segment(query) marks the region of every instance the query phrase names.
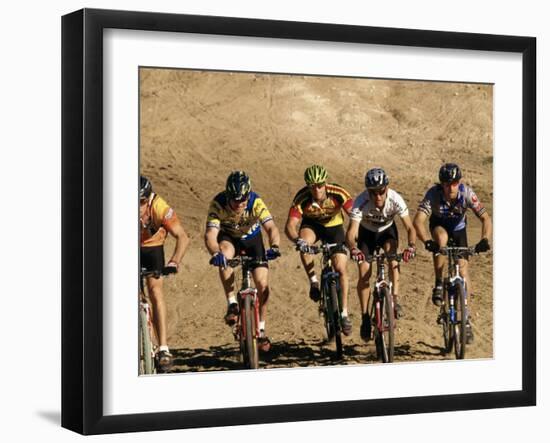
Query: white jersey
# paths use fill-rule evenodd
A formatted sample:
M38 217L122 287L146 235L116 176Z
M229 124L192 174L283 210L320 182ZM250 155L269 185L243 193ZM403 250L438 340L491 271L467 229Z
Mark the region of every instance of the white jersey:
M361 225L366 229L373 232L380 232L385 230L391 226L396 215L403 217L408 216L408 208L403 198L394 190L388 188L387 193L386 200L383 208L376 208L373 200L371 200L367 189L354 199L354 204L350 216L351 220L359 221Z

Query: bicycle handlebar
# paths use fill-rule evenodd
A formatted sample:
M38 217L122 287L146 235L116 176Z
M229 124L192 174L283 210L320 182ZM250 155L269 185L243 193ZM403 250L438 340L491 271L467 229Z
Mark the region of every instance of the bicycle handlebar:
M333 251L332 250L337 248L340 245L336 243L324 243L319 246L314 246L316 245L309 246L308 254L313 255L321 253L325 253L329 254Z
M269 259L267 257L259 258L257 257L241 256L234 257L236 258L226 260L227 266L234 268L245 263L253 265L261 265L266 263L277 258L273 258Z
M465 257L472 256L476 254L479 254L475 251L475 247L441 247L439 251L440 254L449 256L450 255L460 257Z
M142 277L147 277L152 276L156 277L165 276L177 273L177 268L172 266L168 266L163 268L160 272L157 270L153 271L149 271L144 268L141 268L140 273Z
M383 252L376 252L375 254L366 256L365 259L366 262L371 263L378 260L382 260L386 259L389 261L394 260L398 262L401 262L403 258L403 254L402 253L390 254L386 254L386 253L382 251Z

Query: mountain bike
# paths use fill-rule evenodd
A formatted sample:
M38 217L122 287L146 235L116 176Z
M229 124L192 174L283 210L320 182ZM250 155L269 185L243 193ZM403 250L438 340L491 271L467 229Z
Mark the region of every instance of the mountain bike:
M312 254L322 254L321 263L322 268L321 279L321 297L319 305L319 313L323 317L325 330L327 337L327 341L331 341L334 337L336 345L336 355L338 359L342 359L343 353L342 334L341 313L342 297L340 285L340 277L339 273L335 271L332 265L332 256L334 253L342 250L342 246L335 243L323 243L319 246L310 246L307 253Z
M445 353L451 352L454 346L456 359L464 359L465 355L466 339L466 331L469 315L467 307L467 292L466 283L459 273L459 268L458 259L465 259L475 254L475 247L456 247L450 246L440 248L440 254L448 256L448 269L447 276L444 280L443 289L443 300L437 322L442 328L444 343L444 349Z
M147 271L141 268L140 275L140 293L139 316L139 374L144 375L155 374L157 371L156 358L156 353L159 345L158 340L158 336L153 323L153 313L149 298L144 289L144 281L146 277L152 276L156 277L165 276L176 272L176 269L172 267L164 267L162 272L154 271Z
M234 268L240 266L242 270L242 281L241 288L237 294L237 299L239 306L239 315L233 331L236 341L238 339L243 363L247 369L259 369L259 363L258 340L260 337L260 331L259 327L260 317L259 313L260 303L256 288L252 287L252 270L258 265L265 264L268 260L244 255L240 255L232 259L227 259L227 266Z
M364 260L370 263L375 262L377 266L375 286L372 296L372 302L370 314L371 321L375 342L377 358L381 359L383 363L389 363L393 362L396 321L393 298L392 282L386 278L386 262L393 261L401 262L402 258L402 254L387 254L383 251L378 250L372 255L368 255Z

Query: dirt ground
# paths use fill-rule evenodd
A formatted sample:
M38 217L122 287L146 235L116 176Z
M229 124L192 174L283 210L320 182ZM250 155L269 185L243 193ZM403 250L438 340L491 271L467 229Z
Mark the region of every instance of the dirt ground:
M204 245L205 221L210 200L222 189L231 170L244 169L251 177L254 189L265 200L281 233L282 258L270 264L271 293L266 330L273 343L271 352L261 356L263 368L340 364L372 363L376 361L374 343L364 343L359 337L360 311L356 289L357 267L350 262L350 311L354 333L345 339L345 361L334 362L334 343L324 343L323 329L316 305L308 299L308 283L297 253L284 234L284 226L293 196L303 185L303 170L314 162L327 166L330 181L346 187L354 197L363 190L363 176L370 167L382 166L390 176L390 187L402 194L414 218L418 201L436 180L440 164L451 160L462 166L465 182L472 186L492 215L493 183L493 90L491 85L212 72L144 68L140 72L140 139L141 173L151 178L155 190L175 209L192 241L178 274L165 280L165 292L168 309L168 342L175 357L174 372L241 369L238 346L223 320L226 304L217 270L208 264L209 256ZM406 314L397 324L395 362L455 358L442 353L441 329L436 323L438 309L431 304L433 270L431 257L419 243L417 258L401 268L401 303ZM475 342L467 347L467 358L492 358L493 349L493 262L491 253L470 259L473 294L470 305ZM468 230L469 244L479 241L481 223L470 212ZM402 225L397 220L401 245L406 244ZM166 244L166 256L173 252L174 243L171 238Z

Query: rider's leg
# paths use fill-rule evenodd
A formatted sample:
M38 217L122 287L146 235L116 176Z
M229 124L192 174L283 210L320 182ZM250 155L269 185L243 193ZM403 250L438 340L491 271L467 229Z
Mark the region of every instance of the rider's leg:
M314 259L313 255L301 253L300 256L304 269L309 279L316 276L314 268ZM308 227L300 228L299 234L300 238L308 242L309 245L313 245L316 241L316 234L312 229Z
M372 272L372 266L367 262L358 263L359 276L357 288L361 309L361 318L360 335L363 340L368 341L370 338L370 334L371 328L369 312L369 301L371 292L370 287L370 279Z
M398 302L398 298L400 293L399 280L399 263L395 260L391 260L389 263L389 276L392 283L392 287L393 297L397 315L401 315L401 307ZM391 255L396 254L398 246L398 242L394 239L388 239L383 246L385 253Z
M163 279L161 278L148 277L146 280L149 296L151 300L153 309L154 322L158 337L160 346L167 346L166 319L166 308L163 290Z
M340 277L340 283L342 298L342 310L347 313L348 307L348 300L349 282L349 278L347 270L347 266L348 258L346 254L340 253L335 253L332 258L335 271L339 273Z
M223 287L227 303L227 311L225 318L226 323L230 326L235 323L238 312L238 306L235 294L235 277L233 269L231 267L221 268L220 266L219 271L220 278ZM228 260L235 256L235 246L229 241L223 240L219 242L220 250Z
M314 259L313 255L301 253L300 256L304 269L308 277L310 284L310 298L314 301L318 301L320 298L320 283L314 269ZM299 235L303 240L307 241L309 245L313 245L316 241L317 237L313 229L309 227L304 227L300 229Z
M265 322L267 310L267 304L270 292L268 282L268 267L258 267L253 270L252 274L255 285L257 290L260 303L260 321Z
M267 303L270 291L268 284L268 268L262 266L254 269L252 275L258 294L260 305L259 316L260 314L260 322L259 327L260 331L259 344L261 351L266 352L270 350L271 343L265 333L265 325L267 310Z
M443 296L443 278L444 268L446 261L446 257L440 254L434 254L433 259L434 264L435 282L432 297L432 302L437 306L441 305ZM441 247L446 246L448 241L448 233L442 226L435 226L432 230L432 236L435 242Z

